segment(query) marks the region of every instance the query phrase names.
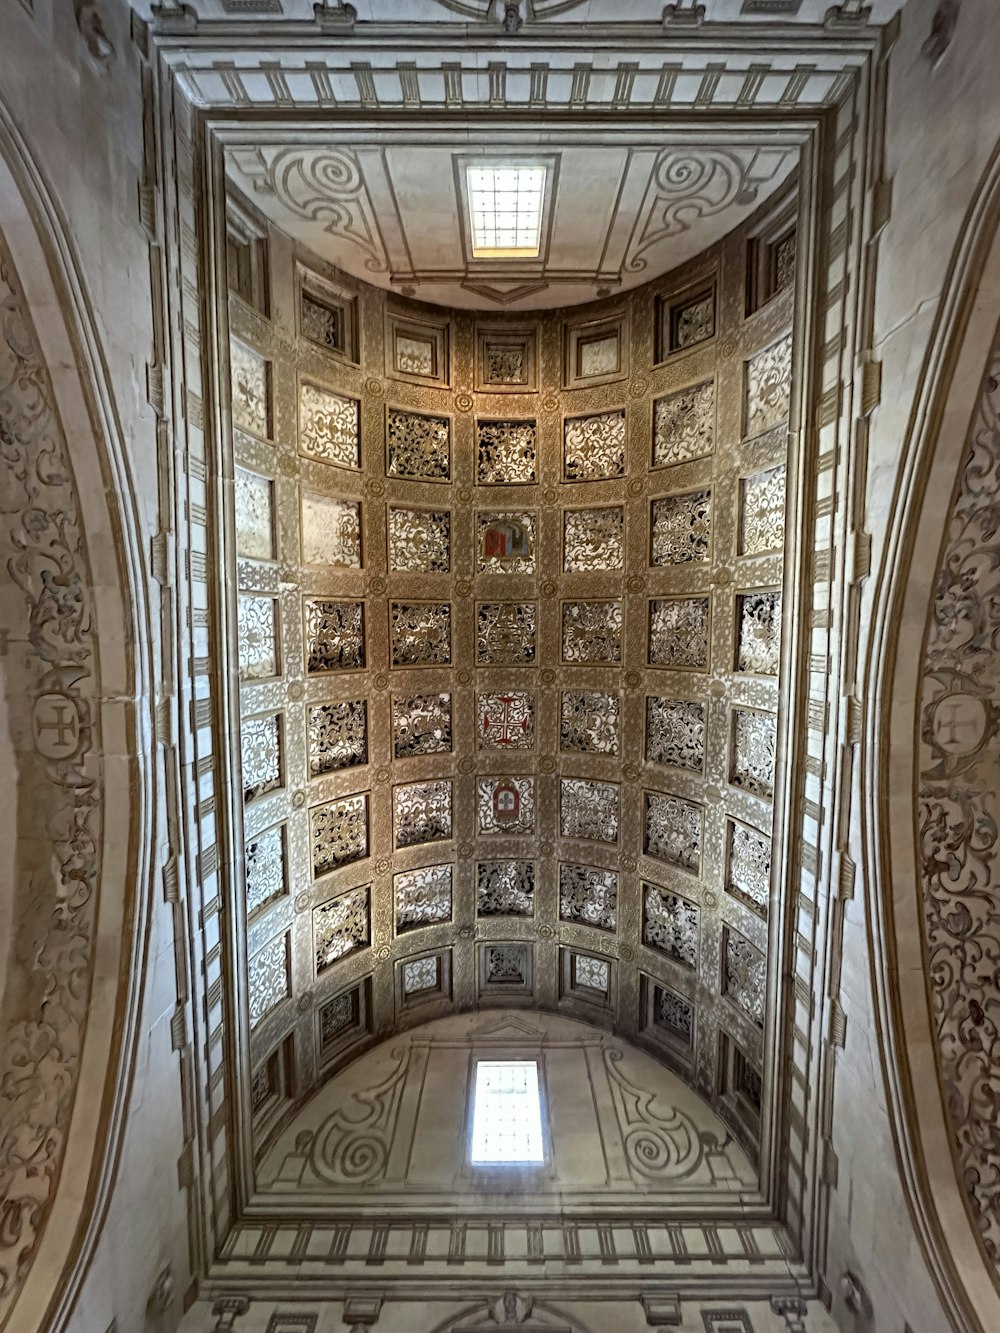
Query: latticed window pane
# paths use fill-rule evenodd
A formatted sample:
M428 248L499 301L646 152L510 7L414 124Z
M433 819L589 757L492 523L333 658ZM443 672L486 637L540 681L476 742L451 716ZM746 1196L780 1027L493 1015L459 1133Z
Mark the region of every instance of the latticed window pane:
M534 1061L480 1061L476 1064L471 1161L476 1164L541 1162L544 1156L537 1065Z

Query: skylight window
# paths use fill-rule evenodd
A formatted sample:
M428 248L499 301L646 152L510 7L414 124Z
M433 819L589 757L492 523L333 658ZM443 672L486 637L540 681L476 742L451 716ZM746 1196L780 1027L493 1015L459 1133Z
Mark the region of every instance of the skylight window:
M471 1162L478 1165L542 1163L544 1156L537 1063L533 1061L480 1061L476 1064L474 1093Z
M467 166L467 187L472 233L472 253L476 258L536 258L539 254L546 171L545 166L489 165Z

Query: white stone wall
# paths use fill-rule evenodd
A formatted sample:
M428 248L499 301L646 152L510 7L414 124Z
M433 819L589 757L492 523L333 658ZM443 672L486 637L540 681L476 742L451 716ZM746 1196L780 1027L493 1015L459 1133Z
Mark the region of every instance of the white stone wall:
M873 355L882 361L882 397L871 418L865 527L871 534L873 576L883 560L886 526L919 376L955 244L972 196L1000 135L1000 99L997 95L994 54L1000 35L1000 9L984 0L965 0L952 43L936 67L922 51L937 7L937 0L909 0L902 12L900 36L890 56L885 174L892 182L891 216L879 242ZM839 1178L831 1206L827 1278L834 1291L834 1312L842 1329L874 1328L932 1333L949 1328L913 1225L897 1167L882 1075L870 980L872 925L867 916L864 871L845 917L841 1000L847 1015L846 1047L837 1060L832 1138L839 1163ZM872 1301L873 1324L846 1311L836 1283L846 1268L860 1277ZM865 662L876 578L863 584L859 661ZM854 800L850 851L860 868L864 866L858 799ZM938 1096L932 1086L923 1095Z
M9 0L0 19L0 100L13 120L41 177L55 198L78 260L87 299L93 309L115 403L132 468L131 480L147 567L150 540L157 528L156 419L147 396L147 365L153 348L148 237L139 220L139 186L143 168L143 127L139 53L130 36L132 14L124 0L103 0L98 9L113 52L105 64L91 55L78 27L70 0L34 0L33 6ZM156 813L159 842L152 855L154 877L137 885L149 908L144 964L145 980L133 1082L113 1193L90 1269L69 1321L48 1326L100 1333L114 1324L120 1333L172 1329L181 1313L180 1295L189 1282L185 1199L177 1180L182 1139L178 1059L172 1048L170 1023L177 1001L171 908L164 901L159 877L165 824L162 805ZM169 1264L175 1279L173 1306L165 1317L147 1320L146 1303L158 1274ZM91 1013L119 986L114 974L96 977ZM96 1103L82 1128L92 1138L99 1124ZM47 1269L37 1275L51 1294L60 1274ZM153 663L159 659L157 613L151 615ZM102 892L121 894L132 888L119 882L103 886ZM34 1317L19 1324L16 1310L11 1328L35 1328ZM17 209L16 200L4 199L4 208ZM112 534L104 532L96 540L110 543ZM110 1095L101 1115L111 1114ZM46 1264L44 1244L38 1263Z

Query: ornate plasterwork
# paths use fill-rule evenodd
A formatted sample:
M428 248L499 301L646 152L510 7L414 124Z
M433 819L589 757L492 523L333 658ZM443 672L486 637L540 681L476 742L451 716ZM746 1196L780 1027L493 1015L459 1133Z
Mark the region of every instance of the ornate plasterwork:
M10 634L17 644L4 663L8 695L7 725L17 761L16 845L8 849L17 868L11 918L18 926L5 946L19 993L14 1006L8 991L2 1009L9 1018L0 1052L0 1196L3 1200L0 1234L0 1320L9 1312L38 1248L51 1206L65 1151L87 1022L98 887L101 879L104 802L100 701L93 581L73 467L50 378L5 237L0 233L0 582L4 595L4 645Z
M995 901L999 818L997 746L1000 729L1000 662L996 640L996 610L1000 593L997 533L1000 529L1000 357L993 351L953 501L928 622L919 713L920 734L917 833L932 1010L947 1114L957 1156L957 1170L989 1259L1000 1266L1000 1154L996 1134L996 1107L1000 1091L1000 1028L996 1017L997 970L1000 948Z
M360 279L397 291L402 287L437 303L455 306L549 308L592 299L594 288L606 283L621 291L680 264L747 216L757 200L774 190L794 161L794 148L773 141L724 146L695 141L667 146L647 132L636 145L605 134L585 145L553 128L544 156L549 169L540 253L533 258L506 257L501 266L472 254L462 218L468 207L464 170L469 158L460 142L446 143L387 132L375 139L346 126L336 144L308 142L232 147L229 166L257 206L286 232ZM428 342L406 330L396 341L396 367L416 377L433 376L433 354ZM592 379L618 370L621 349L609 349L607 337L587 342L578 369ZM390 89L368 62L355 60L351 68L365 67L360 87L362 104L382 99ZM621 182L596 216L587 195L595 178ZM510 345L498 365L504 386L525 373ZM405 108L420 97L421 77L410 67L401 93ZM507 83L505 60L490 62L491 77ZM441 93L461 85L428 73ZM697 331L707 319L693 308L687 322ZM588 84L594 71L582 65L577 84ZM339 104L346 93L339 72L334 78ZM633 79L622 84L631 96Z
M756 323L718 292L715 335L660 365L657 358L658 299L683 301L706 287L684 276L675 288L582 320L572 313L542 319L531 329L528 384L486 385L483 337L500 342L502 321L396 304L365 288L355 294L361 364L324 354L280 325L272 334L231 307L233 333L271 362L277 420L294 421L299 387L308 382L359 405L360 473L306 457L293 439L265 446L238 432L236 464L271 484L273 552L240 562L240 593L273 605L278 672L243 682L240 703L246 717L282 716L284 783L247 807L265 825L285 828L283 888L253 915L254 949L284 928L291 931L295 1001L308 1007L309 1037L294 1048L306 1085L345 1058L366 1033L413 1021L417 1005L473 1007L481 998L515 995L528 1006L556 1002L640 1033L682 1063L701 1090L721 1088L721 1039L729 1023L758 1064L760 1038L721 997L722 912L736 913L750 943L761 946L766 926L747 875L729 855L729 817L761 827L768 815L761 801L729 779L734 709L774 718L778 677L740 664L739 598L763 607L782 579L780 548L742 552L744 481L783 465L782 443L771 434L745 446L740 439L743 385L737 370L784 328L780 295ZM653 469L654 403L691 384L709 386L721 447ZM304 999L304 977L317 978L312 923L317 907L370 885L371 947L347 952ZM301 495L328 493L358 508L360 563L303 564ZM695 956L685 962L643 936L642 883L698 907ZM319 1014L333 991L354 994L355 1021L318 1053ZM591 383L580 377L580 347L613 334L616 371ZM400 339L411 334L428 349L430 376L400 368ZM275 1015L254 1029L254 1069L272 1054L281 1023ZM657 1014L654 987L673 993L674 1026ZM745 263L745 238L737 237L725 263ZM523 317L502 336L526 342ZM409 963L427 985L406 989ZM744 635L742 664L758 666Z

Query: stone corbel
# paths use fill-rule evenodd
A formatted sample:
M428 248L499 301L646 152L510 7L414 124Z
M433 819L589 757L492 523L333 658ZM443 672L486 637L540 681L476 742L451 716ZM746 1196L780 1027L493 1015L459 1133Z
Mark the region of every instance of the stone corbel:
M194 32L198 26L198 18L194 7L179 0L161 0L161 3L153 3L150 8L150 14L155 23L157 31L167 34L186 32Z
M235 1319L249 1312L250 1304L249 1299L244 1296L231 1296L221 1298L214 1303L212 1309L212 1314L218 1317L211 1333L227 1333L234 1328Z
M343 0L319 0L314 5L315 21L322 32L349 32L353 30L357 17L355 6Z
M680 1297L673 1295L666 1295L654 1298L649 1298L644 1296L640 1298L648 1325L653 1328L676 1327L680 1325L682 1321Z
M669 3L664 6L662 13L662 24L664 29L681 27L686 28L699 27L703 22L706 10L704 4L695 2L691 0L687 3L683 0L676 0L676 3Z
M837 4L827 10L824 20L824 29L833 30L847 28L856 29L866 26L869 21L871 13L871 5L864 4L862 0L843 0L843 3Z
M365 1333L366 1329L371 1328L379 1319L383 1299L382 1295L350 1296L344 1303L343 1322L350 1327L352 1333Z
M771 1297L770 1306L773 1313L783 1318L789 1333L806 1333L805 1321L807 1310L805 1302L797 1297Z

